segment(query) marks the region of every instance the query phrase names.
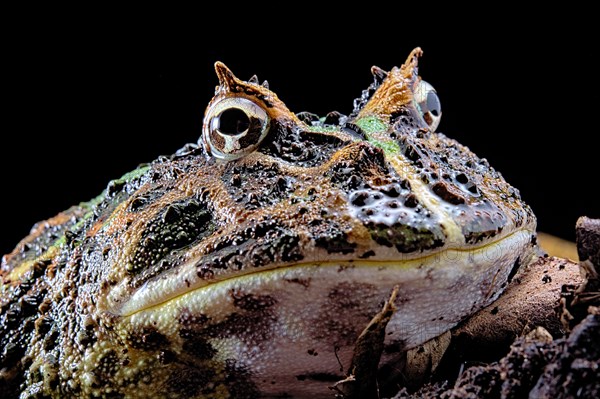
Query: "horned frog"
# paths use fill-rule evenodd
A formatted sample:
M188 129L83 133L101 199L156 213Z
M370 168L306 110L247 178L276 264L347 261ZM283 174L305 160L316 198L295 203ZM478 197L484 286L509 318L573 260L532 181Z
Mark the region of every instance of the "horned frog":
M215 63L219 84L205 114L201 139L113 181L100 196L40 223L2 261L0 295L0 396L28 398L57 397L159 397L180 398L331 397L330 384L345 377L356 338L397 286L396 311L387 326L381 369L392 368L399 355L443 333L498 297L517 267L529 261L534 250L536 219L519 195L494 169L459 143L435 131L442 111L435 90L417 75L417 60L422 51L415 48L402 67L386 72L374 66L374 81L356 101L349 117L334 112L321 119L310 113L293 114L268 87L254 78L243 82L222 63Z

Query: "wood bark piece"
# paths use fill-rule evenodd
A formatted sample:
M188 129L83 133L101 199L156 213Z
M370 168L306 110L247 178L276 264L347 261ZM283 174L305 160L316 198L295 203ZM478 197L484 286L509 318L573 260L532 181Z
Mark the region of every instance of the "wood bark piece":
M587 280L580 288L576 294L575 300L571 304L572 306L583 305L583 306L600 301L600 219L591 219L586 217L582 217L578 219L576 227L576 237L578 254L582 273Z
M396 310L394 302L398 293L398 285L392 291L389 299L385 302L381 311L375 315L360 335L357 340L349 369L350 373L347 378L335 384L330 388L338 393L336 396L346 399L375 399L379 397L377 383L377 375L380 358L384 348L385 330L388 323Z

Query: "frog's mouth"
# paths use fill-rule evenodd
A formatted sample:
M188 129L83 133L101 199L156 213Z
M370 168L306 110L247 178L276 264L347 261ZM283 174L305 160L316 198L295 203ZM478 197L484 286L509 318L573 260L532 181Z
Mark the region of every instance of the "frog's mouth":
M251 290L259 286L264 290L274 290L282 282L298 282L305 285L317 281L334 282L344 271L346 278L382 286L421 287L425 290L443 287L453 291L465 289L468 285L475 285L475 289L481 292L483 297L494 298L501 292L500 286L506 282L531 255L534 245L531 238L534 233L528 230L520 230L493 242L475 247L445 249L419 258L388 260L339 260L317 261L278 265L269 265L258 268L236 271L207 280L198 278L197 270L193 263L185 264L174 273L147 282L124 301L112 292L108 296L108 303L121 305L108 310L112 313L126 318L142 313L170 310L180 312L182 308L212 306L220 303L224 305L231 299L229 293L233 290Z

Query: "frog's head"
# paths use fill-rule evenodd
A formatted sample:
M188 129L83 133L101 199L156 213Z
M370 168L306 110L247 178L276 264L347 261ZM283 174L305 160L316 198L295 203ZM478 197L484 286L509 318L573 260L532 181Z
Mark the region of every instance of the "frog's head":
M210 363L214 373L232 359L253 382L277 393L325 376L339 377L338 357L346 365L355 339L396 285L400 287L397 313L388 326L388 355L415 346L448 329L498 296L517 265L528 258L535 236L535 217L514 189L485 160L435 130L441 117L440 103L434 89L416 74L420 49L414 50L402 67L387 72L373 67L374 81L355 103L354 111L347 117L334 112L321 119L309 113L293 114L266 85L253 78L242 82L222 62L215 65L220 84L206 111L199 146L189 146L172 157L156 160L99 233L111 237L113 250L104 254L104 282L99 307L120 322L123 339L132 347L155 352L157 339L186 364ZM223 362L219 367L209 362L217 359Z

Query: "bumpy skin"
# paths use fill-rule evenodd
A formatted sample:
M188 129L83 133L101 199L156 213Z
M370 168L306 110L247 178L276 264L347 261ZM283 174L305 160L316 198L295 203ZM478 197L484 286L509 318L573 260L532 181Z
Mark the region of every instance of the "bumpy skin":
M527 261L535 243L535 216L501 175L459 143L431 130L412 97L419 80L416 63L421 50L415 49L403 66L388 73L374 68L375 81L355 103L355 111L347 118L334 113L321 120L309 114L295 115L265 86L237 79L222 63L215 65L220 82L210 108L225 97L247 98L263 109L270 118L269 132L253 152L231 161L216 160L205 141L156 160L110 183L100 197L72 208L38 225L2 261L0 295L0 396L30 398L79 396L248 398L269 396L330 397L329 384L345 375L354 341L395 285L399 285L398 311L388 326L382 373L391 370L398 354L443 332L497 297L518 265Z

